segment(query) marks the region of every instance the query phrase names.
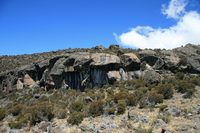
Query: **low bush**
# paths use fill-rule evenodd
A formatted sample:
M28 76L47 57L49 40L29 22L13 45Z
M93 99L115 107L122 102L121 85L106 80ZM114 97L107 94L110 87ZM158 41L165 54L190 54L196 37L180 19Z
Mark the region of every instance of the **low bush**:
M107 113L110 115L114 115L115 114L115 110L117 110L113 107L111 107L107 109Z
M155 87L154 91L155 90L159 93L157 94L162 94L164 99L169 99L173 97L173 89L171 84L159 84Z
M196 91L195 89L188 89L187 91L183 96L183 98L191 98L194 94Z
M114 90L110 89L107 90L108 95L114 95Z
M8 124L11 129L21 129L22 127L22 122L20 121L16 122L11 122Z
M89 109L89 113L93 116L95 117L101 115L103 112L103 108L104 102L102 101L95 101L91 103Z
M21 121L23 123L28 123L28 122L31 118L31 114L29 113L24 114L26 113L24 113L22 113L18 115L15 120L17 121Z
M22 109L23 109L23 105L19 104L16 105L11 109L8 111L14 115L12 116L16 116L21 113Z
M135 106L139 103L140 99L144 96L144 93L140 90L136 90L135 92L131 93L128 94L127 99L127 105L130 106Z
M142 93L146 93L148 90L148 88L146 87L141 87L139 88L138 89L138 90L144 92Z
M187 65L188 61L187 63L187 57L185 56L181 56L179 57L180 59L180 64L183 65Z
M85 104L81 101L75 101L74 103L73 101L70 107L70 111L72 112L75 111L79 112L83 109L84 105Z
M126 105L125 100L119 100L117 106L117 114L123 114L124 113L126 109Z
M198 77L193 77L195 78L190 78L189 81L190 83L200 86L200 78Z
M83 121L84 115L82 112L78 112L74 111L74 112L70 114L69 119L68 117L67 122L73 125L77 125L81 123Z
M43 102L39 103L33 106L27 108L24 112L25 113L29 113L31 115L30 120L30 125L35 125L37 122L46 121L44 120L49 121L53 118L54 118L53 110L53 106L50 103L46 102Z
M165 109L169 106L165 105L161 105L159 109L160 111L164 111L164 109Z
M142 98L139 103L140 107L140 108L144 108L153 106L158 103L162 103L163 101L163 95L162 94L158 94L157 91L153 90L148 92L142 97Z
M101 100L105 98L105 93L103 92L97 92L96 94L95 92L96 100Z
M183 80L184 79L184 75L186 75L182 72L177 72L175 75L176 78L180 80Z
M0 121L4 119L6 115L6 110L4 108L0 107Z
M179 81L176 86L175 88L178 92L185 93L186 91L186 93L184 97L185 98L190 98L194 93L196 91L195 86L194 84L187 82L189 81L183 80L181 81Z
M126 98L127 97L127 93L125 92L119 92L115 94L114 97L115 102L117 103L118 100L122 100Z
M58 107L53 109L55 110L53 111L56 118L61 119L62 119L66 118L67 114L65 109L59 108Z

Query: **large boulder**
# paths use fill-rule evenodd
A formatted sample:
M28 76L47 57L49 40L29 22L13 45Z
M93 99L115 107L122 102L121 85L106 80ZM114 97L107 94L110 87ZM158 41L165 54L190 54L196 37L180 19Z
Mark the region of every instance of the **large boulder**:
M92 48L93 50L97 52L100 51L104 50L106 48L101 45L98 46L96 46Z
M118 46L120 45L110 44L109 49L112 50L117 50L121 48L121 47Z
M162 82L160 81L164 78L154 70L149 70L145 73L144 78L144 82L147 84L152 84L157 83L155 84Z
M17 91L18 90L23 89L23 83L21 82L21 78L18 78L16 86Z
M27 74L25 74L24 77L24 83L23 81L24 86L29 86L35 84L35 81Z
M90 57L90 53L80 53L75 59L74 64L75 65L73 65L75 70L77 71L87 68L89 68L89 64L91 63L92 59Z
M91 57L92 61L90 65L93 67L101 67L105 66L103 67L107 66L106 68L110 70L114 70L119 69L120 64L120 60L119 57L113 54L97 53L95 54L91 54Z
M179 58L175 56L165 56L164 59L165 66L170 69L172 69L177 68L180 62L180 58Z
M140 69L140 60L135 54L131 53L126 53L121 56L121 61L126 71L140 70L138 69Z
M141 58L145 56L156 56L156 52L151 50L143 50L136 53L141 57L139 58Z
M192 71L197 72L199 73L200 71L200 56L196 56L188 58L188 60L187 60L191 67L192 67Z
M159 57L153 66L154 69L159 69L164 65L164 61L160 58Z
M138 79L143 76L144 76L144 75L146 71L136 70L138 71L131 71L127 72L128 81L129 80L134 79Z
M65 65L64 67L64 64L65 60L66 62L66 58L61 58L57 60L53 66L53 68L51 70L50 75L61 75L63 73Z
M120 71L109 71L107 74L108 78L111 83L114 83L116 81L120 81L121 80L121 76L119 72Z

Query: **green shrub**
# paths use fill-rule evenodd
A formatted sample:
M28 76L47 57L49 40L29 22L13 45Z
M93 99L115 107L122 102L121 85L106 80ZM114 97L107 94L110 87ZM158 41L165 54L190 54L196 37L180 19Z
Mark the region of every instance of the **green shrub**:
M136 80L137 79L134 79L130 80L126 80L122 82L123 85L128 86L135 86Z
M12 112L13 116L16 116L21 113L22 109L23 109L23 105L19 104L17 104L17 105L13 107L10 111L11 114Z
M165 109L169 106L165 105L161 105L159 109L160 111L164 111L164 109Z
M115 108L114 107L110 107L109 109L108 107L107 113L110 115L114 115L115 111Z
M124 113L126 109L126 105L125 100L119 100L117 106L117 113L119 114L123 114Z
M146 87L141 87L139 88L138 89L138 90L144 92L142 93L146 93L148 90L148 88Z
M141 109L142 108L149 107L153 106L158 103L162 103L163 101L163 95L162 94L158 94L157 91L153 90L148 92L144 95L144 97L140 100L139 104Z
M180 80L183 80L184 79L184 75L186 75L182 72L177 72L175 75L176 78Z
M157 94L162 94L164 98L165 99L169 99L173 97L173 89L171 84L158 84L155 88L155 90L159 93Z
M196 93L196 89L188 89L187 91L183 96L183 98L191 98L194 94L195 91Z
M0 121L4 119L6 115L6 110L4 108L0 107Z
M95 93L96 99L97 100L101 100L105 98L105 93L103 92L97 92Z
M28 122L30 119L31 118L31 114L29 113L28 113L24 114L26 113L22 113L18 115L15 120L18 121L20 121L22 123L28 123Z
M196 85L200 86L200 78L194 77L195 78L190 78L189 82Z
M83 109L84 105L85 104L81 101L76 101L72 103L70 107L70 111L72 112L75 111L79 112Z
M8 124L11 129L21 129L22 127L22 122L20 121L16 122L11 122Z
M29 113L31 115L30 120L30 125L34 125L38 122L45 121L43 120L49 121L54 118L53 110L53 106L49 103L45 101L46 102L42 102L35 105L27 108L24 112L25 113Z
M174 77L165 77L162 81L163 84L170 84L175 85L176 83L176 81Z
M103 108L104 102L102 101L95 101L90 104L89 113L93 116L95 117L101 115L103 112Z
M117 103L118 100L121 100L126 98L127 97L127 93L125 92L119 92L115 94L114 97L115 102Z
M139 78L140 79L136 79L135 82L135 87L137 88L145 86L145 83L143 79Z
M130 106L135 106L139 103L140 99L144 96L144 93L140 90L136 90L135 92L131 93L128 94L127 99L127 105Z
M187 65L187 57L185 56L181 56L179 57L180 59L180 64L183 65Z
M114 95L114 90L110 89L107 90L108 95Z
M194 84L190 83L187 81L185 80L181 80L183 81L178 82L175 88L178 92L184 93L188 91L191 92L192 95L194 91L195 93L195 85Z
M82 112L78 112L74 111L74 112L70 114L69 119L68 117L67 122L73 125L77 125L81 123L83 121L84 115Z
M54 109L54 113L56 118L61 119L62 119L66 118L67 114L65 109L59 108L58 107Z

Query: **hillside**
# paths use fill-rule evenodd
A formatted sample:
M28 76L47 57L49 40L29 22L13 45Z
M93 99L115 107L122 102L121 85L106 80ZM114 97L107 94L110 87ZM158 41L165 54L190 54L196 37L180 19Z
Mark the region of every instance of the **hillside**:
M101 46L97 46L90 49L69 49L29 55L7 56L1 56L0 93L0 120L1 132L16 132L20 130L22 132L82 132L132 132L149 133L153 132L158 133L165 132L192 132L196 133L200 131L200 116L199 118L200 110L199 100L200 94L200 61L200 45L187 44L185 47L181 47L170 50L152 49L139 50L128 49L124 49L116 45L110 45L108 49Z

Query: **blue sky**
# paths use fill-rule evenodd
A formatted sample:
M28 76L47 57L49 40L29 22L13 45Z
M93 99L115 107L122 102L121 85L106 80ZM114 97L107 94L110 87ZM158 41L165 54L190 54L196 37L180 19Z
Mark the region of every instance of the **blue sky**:
M195 37L200 35L200 22L199 12L200 10L200 2L197 0L192 0L188 1L184 0L0 0L0 55L12 55L38 53L61 49L74 48L90 48L100 44L107 48L111 44L117 44L124 47L139 48L171 48L176 47L174 43L178 46L188 43L200 44L200 37ZM170 46L162 43L163 42L173 42ZM186 20L195 20L190 23ZM190 25L195 25L195 27L191 27ZM166 41L165 38L171 38ZM191 38L187 36L191 34Z

